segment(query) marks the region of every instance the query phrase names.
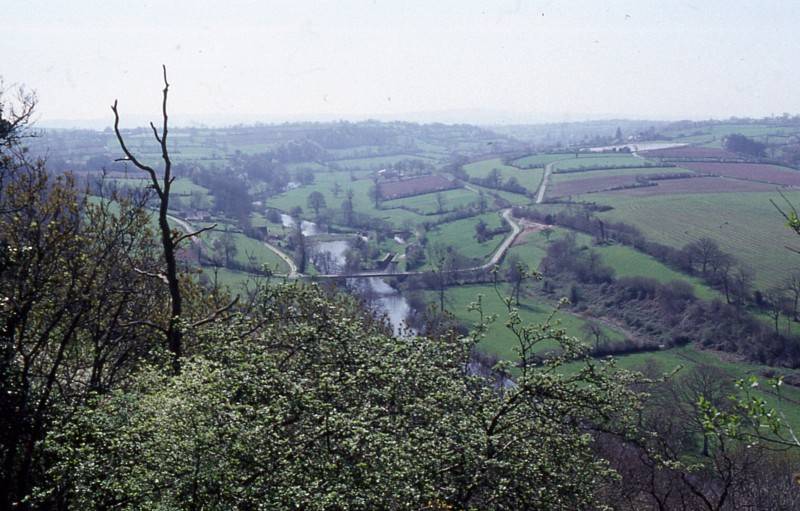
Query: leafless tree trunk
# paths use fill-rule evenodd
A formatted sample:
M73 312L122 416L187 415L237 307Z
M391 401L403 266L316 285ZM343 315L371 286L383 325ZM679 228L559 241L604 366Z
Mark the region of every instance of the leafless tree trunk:
M117 161L129 161L139 169L146 172L150 176L151 184L159 200L158 222L166 267L163 277L167 282L170 294L171 314L166 331L167 345L172 355L172 365L175 372L180 372L180 361L183 351L180 320L183 313L183 308L176 257L177 246L183 240L199 234L214 227L207 227L192 233L179 234L171 229L168 220L168 212L171 186L175 178L171 173L172 165L168 149L168 120L167 105L169 86L167 78L166 67L162 66L164 83L162 105L162 126L160 132L151 121L150 126L154 136L161 148L161 155L163 162L163 171L160 177L155 169L136 158L127 147L119 128L120 118L116 99L111 108L115 117L114 128L116 136L125 157Z

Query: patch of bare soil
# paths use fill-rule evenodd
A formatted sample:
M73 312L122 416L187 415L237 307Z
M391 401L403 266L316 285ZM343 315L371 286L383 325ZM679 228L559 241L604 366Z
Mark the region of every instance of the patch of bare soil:
M511 246L523 245L526 241L526 237L532 234L538 233L547 228L551 228L554 226L546 224L539 223L526 219L516 219L521 228L521 231Z

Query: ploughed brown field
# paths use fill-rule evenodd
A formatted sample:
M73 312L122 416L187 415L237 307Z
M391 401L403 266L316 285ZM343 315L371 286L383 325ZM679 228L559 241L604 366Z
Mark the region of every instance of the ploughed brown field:
M428 175L395 181L378 183L379 193L383 199L388 200L447 190L457 187L455 183L439 175Z
M694 178L674 179L657 181L655 186L633 188L603 192L616 196L621 195L637 197L664 195L719 193L754 192L774 191L777 185L761 182L748 181L737 179L730 179L722 177L698 177Z
M678 159L701 158L735 159L742 158L735 153L717 148L696 147L691 146L687 147L681 147L658 149L640 152L639 154L647 158L661 158L665 159L676 158Z
M774 165L749 163L718 163L693 162L682 164L682 167L706 174L711 174L720 176L751 180L790 186L800 186L800 171Z

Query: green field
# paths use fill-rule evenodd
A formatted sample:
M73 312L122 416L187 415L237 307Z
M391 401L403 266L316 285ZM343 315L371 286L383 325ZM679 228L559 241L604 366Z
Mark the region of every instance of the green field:
M800 389L784 384L781 391L784 402L779 402L776 396L766 384L767 379L758 375L768 367L738 361L734 362L722 360L714 354L698 350L690 346L655 352L633 354L615 357L617 367L636 370L642 368L648 359L655 361L662 373L670 373L676 369L684 371L700 365L712 366L722 370L729 374L731 381L742 379L752 376L759 376L760 386L753 390L754 396L765 399L769 406L778 408L785 412L786 418L795 429L800 428Z
M630 176L654 174L681 174L692 173L692 171L678 167L633 167L631 168L623 168L603 170L594 170L582 172L570 172L564 173L556 172L551 175L551 179L553 183L561 183L574 180L594 178L598 179L606 177L621 176Z
M535 200L530 196L484 187L474 184L469 184L468 186L473 189L479 191L477 192L483 191L486 195L488 201L489 207L494 208L495 204L493 196L498 196L512 205L526 205L531 203Z
M437 225L427 233L428 245L442 244L446 246L454 247L459 253L471 259L478 264L485 262L501 243L507 234L499 234L480 244L475 237L475 226L481 218L487 225L489 229L496 229L505 223L498 213L486 213L482 215Z
M260 269L262 265L266 265L276 273L287 273L289 269L285 261L259 241L248 237L240 233L231 233L236 245L236 253L234 258L237 263L254 267L256 269ZM213 232L202 235L207 246L210 250L215 240L221 238L224 234L218 231Z
M437 195L441 195L443 199L443 207L442 212L446 212L465 207L477 201L480 195L471 190L463 188L458 188L437 193L430 193L386 201L382 202L382 208L395 208L399 206L404 206L418 210L424 213L435 213L439 212L438 200Z
M193 193L198 192L204 195L208 195L210 191L206 188L198 185L188 178L183 177L177 179L172 183L171 190L172 193L180 195L189 195Z
M445 307L467 326L471 326L479 321L479 313L467 311L469 304L477 300L478 295L482 295L482 307L485 315L496 314L498 319L490 326L486 337L479 345L481 349L505 359L514 360L518 358L517 341L513 334L505 325L508 316L506 306L497 295L493 285L466 285L447 288ZM525 296L519 313L523 321L532 324L539 324L545 321L554 310L554 306L548 302L532 296ZM581 330L585 322L582 318L567 312L559 311L553 317L570 336L585 337ZM621 332L604 327L605 334L613 341L623 340L624 336ZM436 292L428 292L425 299L429 302L435 302L438 298ZM551 349L556 347L555 343L549 342L541 344L541 349ZM510 293L509 287L500 285L501 292L506 296Z
M615 166L630 166L639 165L647 160L628 154L623 154L609 155L605 153L590 154L582 153L579 157L559 161L553 164L556 172L561 169L565 170L578 169L585 167L589 167L604 166L608 167Z
M592 194L592 200L612 206L613 210L599 214L600 218L623 221L636 226L651 240L676 247L680 247L702 237L709 237L716 240L724 250L756 271L755 285L762 289L781 285L783 277L800 265L800 256L794 255L784 247L800 245L800 239L789 231L782 218L769 200L781 200L777 193L756 192L735 194L694 194L637 198ZM800 203L800 192L790 192L785 195L795 204Z
M470 177L479 178L485 178L493 169L497 169L505 183L510 177L515 177L521 186L525 187L530 193L534 193L539 187L543 174L543 169L538 168L530 169L523 169L503 164L502 159L498 158L494 158L468 164L464 166L464 170Z
M320 191L325 197L327 208L340 209L342 203L346 198L348 190L352 190L354 207L356 211L373 210L373 203L369 196L369 190L372 185L372 181L365 179L358 179L352 182L349 171L316 173L313 184L302 186L268 198L265 205L283 210L287 212L296 206L300 206L305 211L307 207L307 197L314 191ZM334 194L333 189L337 182L341 189L337 198ZM306 216L310 219L313 215L313 211L306 211Z
M511 162L514 166L522 168L533 167L542 167L547 164L558 160L575 158L575 153L550 153L546 154L536 154L517 159Z
M614 269L615 277L629 277L638 276L652 278L662 283L666 283L677 280L685 281L693 287L695 296L704 300L710 300L721 296L718 292L707 286L699 279L674 270L650 256L630 247L618 244L608 245L593 245L591 237L581 233L576 233L565 228L553 227L553 233L550 237L551 241L561 238L568 232L572 232L576 235L576 241L601 255L603 263ZM542 259L546 254L548 241L541 233L533 233L524 236L522 244L515 245L509 252L518 255L522 261L532 269L537 269Z
M294 206L299 206L304 210L303 218L314 221L314 211L307 207L307 198L312 192L319 191L325 197L326 207L337 212L341 211L341 204L346 198L348 189L353 191L353 205L356 212L383 219L390 222L398 228L407 222L415 224L436 219L437 215L431 216L420 215L414 212L401 209L376 209L369 192L373 184L371 180L363 179L351 180L349 171L317 173L314 183L291 190L272 197L266 200L266 206L276 208L288 213ZM436 211L435 194L427 194L422 201L430 201L433 205L430 211ZM341 188L338 198L333 193L334 183L338 183ZM461 193L470 193L474 201L478 196L473 192L455 190ZM448 203L445 207L450 208L454 207L455 203ZM465 195L459 195L462 202Z
M379 170L404 160L417 160L431 164L435 164L436 160L429 158L406 154L401 155L381 156L335 160L330 162L342 169L351 170L349 169L362 170Z
M621 245L606 245L593 247L593 249L602 255L603 262L614 269L616 278L641 276L654 279L662 283L667 283L679 280L689 283L693 288L695 296L704 300L711 300L722 296L718 292L704 284L700 279L686 275L670 268L652 257L627 246Z

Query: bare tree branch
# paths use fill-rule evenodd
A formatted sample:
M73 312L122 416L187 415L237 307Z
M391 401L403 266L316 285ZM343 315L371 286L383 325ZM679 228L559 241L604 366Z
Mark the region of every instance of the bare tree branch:
M158 221L166 267L165 276L169 288L171 307L169 323L166 333L168 347L173 357L172 363L175 373L180 372L182 354L183 350L181 325L180 321L183 313L182 298L176 256L176 239L173 235L168 219L170 188L174 180L171 174L171 162L167 146L168 123L167 105L169 85L167 80L166 67L162 65L164 83L162 105L163 128L160 136L152 123L151 124L154 134L161 147L161 155L164 163L161 183L154 169L138 160L131 152L126 145L119 129L119 115L116 100L112 106L115 117L114 129L117 139L126 157L138 168L148 173L159 198Z
M232 308L237 304L239 300L238 294L233 300L223 307L220 308L215 311L209 316L192 324L190 327L195 328L203 325L217 320L220 315L228 311Z
M118 159L114 161L130 161L139 169L148 173L155 189L160 198L162 198L164 193L157 179L156 171L151 167L140 162L130 151L126 145L120 132L119 125L120 118L118 110L118 102L116 99L111 107L115 117L114 129L117 140L126 157L125 159Z
M183 234L174 238L174 244L177 245L184 240L198 235L204 232L210 231L216 228L217 224L216 223L210 226L204 227L193 232Z
M169 283L167 278L165 274L159 273L154 273L145 271L135 267L132 269L137 273L149 277L158 279L162 281L167 284Z

